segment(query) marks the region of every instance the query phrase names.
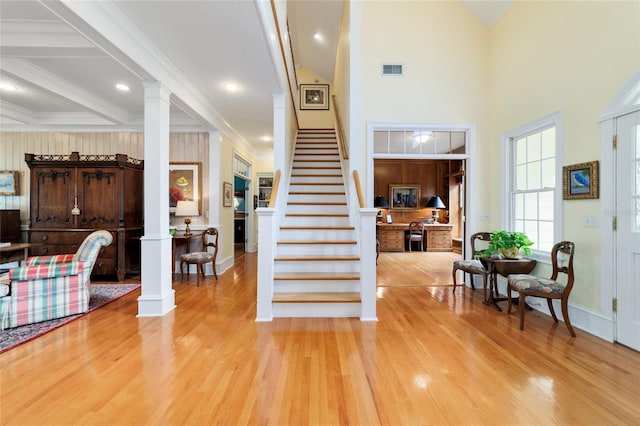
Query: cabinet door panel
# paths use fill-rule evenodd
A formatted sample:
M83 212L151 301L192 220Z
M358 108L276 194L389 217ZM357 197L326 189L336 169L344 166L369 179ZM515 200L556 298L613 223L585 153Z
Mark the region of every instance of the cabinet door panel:
M71 223L71 216L70 212L74 205L74 198L75 190L74 177L75 169L71 168L42 168L32 172L31 193L32 199L31 203L32 207L31 216L32 226L49 227L69 226Z
M84 168L79 171L79 194L81 209L81 222L84 227L89 226L102 227L118 225L120 216L120 173L114 169L104 168Z

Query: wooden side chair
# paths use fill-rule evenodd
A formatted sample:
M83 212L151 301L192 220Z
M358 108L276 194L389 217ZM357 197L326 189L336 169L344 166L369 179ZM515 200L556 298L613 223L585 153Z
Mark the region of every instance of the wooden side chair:
M412 243L416 242L420 242L420 251L424 251L424 224L421 220L420 222L411 222L409 226L409 233L407 237L409 241L409 251L412 252Z
M519 296L520 330L524 329L525 297L530 296L545 298L554 322L558 322L553 306L553 299L560 299L564 321L572 337L577 337L570 322L568 314L568 299L574 283L574 277L573 260L575 249L574 243L569 241L563 241L554 245L551 254L553 271L549 279L537 277L533 275L517 274L508 276L507 294L508 304L508 313L511 313L512 302L511 298L512 290L518 292ZM562 272L566 277L566 281L558 281L558 277Z
M189 274L189 265L193 264L197 265L196 268L197 286L199 286L199 278L198 269L204 278L205 277L204 270L204 265L210 262L212 263L213 273L216 280L218 279L216 269L216 260L218 249L218 239L219 233L217 229L213 228L208 228L202 235L202 240L201 251L183 254L180 261L181 283L183 279L183 265L187 263L187 274ZM211 247L213 252L207 251Z
M453 290L454 294L457 285L456 274L458 270L463 270L463 282L464 280L464 274L467 273L470 275L471 286L475 291L475 287L473 283L473 275L481 275L483 279L483 284L484 300L487 301L487 285L489 273L480 260L476 259L476 255L487 249L492 234L488 232L479 232L474 234L470 237L471 253L470 259L464 259L458 260L453 263L453 268L452 272L453 276Z

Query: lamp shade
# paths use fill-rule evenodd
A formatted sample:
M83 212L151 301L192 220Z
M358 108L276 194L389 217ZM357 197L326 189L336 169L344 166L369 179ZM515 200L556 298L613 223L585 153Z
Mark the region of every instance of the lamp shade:
M198 203L195 201L178 201L176 206L176 210L175 215L178 216L199 216Z
M388 202L383 196L379 195L375 197L374 203L374 207L383 208L389 208L389 206Z
M444 209L446 208L445 204L439 196L432 196L428 201L426 205L427 208Z

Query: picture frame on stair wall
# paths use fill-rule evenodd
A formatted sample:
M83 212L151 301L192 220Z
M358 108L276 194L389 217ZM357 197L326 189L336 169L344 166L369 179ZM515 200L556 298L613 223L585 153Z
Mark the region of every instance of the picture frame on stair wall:
M300 84L300 110L329 110L329 84Z

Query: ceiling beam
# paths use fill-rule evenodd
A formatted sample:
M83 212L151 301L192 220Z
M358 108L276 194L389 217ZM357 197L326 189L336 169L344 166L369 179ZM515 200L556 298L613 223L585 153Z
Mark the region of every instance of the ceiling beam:
M13 58L7 58L0 62L0 70L12 76L17 79L25 81L37 86L46 91L62 97L79 105L91 112L118 124L127 124L129 119L127 111L102 99L83 89L25 60Z
M188 105L188 109L199 117L198 120L211 130L218 130L237 141L251 146L242 135L230 126L202 93L178 67L174 64L135 27L126 18L112 1L91 2L83 2L64 0L40 1L47 8L129 69L138 69L140 74L146 75L144 81L160 81L172 93L172 104L177 97L183 106Z

